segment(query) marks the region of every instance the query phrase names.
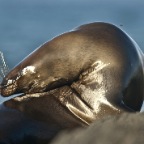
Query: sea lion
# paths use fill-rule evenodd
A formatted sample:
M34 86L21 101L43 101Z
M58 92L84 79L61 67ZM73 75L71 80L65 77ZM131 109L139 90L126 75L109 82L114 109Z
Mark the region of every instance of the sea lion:
M20 93L25 93L21 97L17 97L9 102L7 106L18 109L23 112L28 113L32 110L30 97L52 96L70 113L82 123L89 124L98 118L112 114L117 114L128 111L129 112L133 112L140 111L143 102L144 92L143 88L144 82L144 57L142 52L134 40L131 38L119 28L111 24L99 22L86 24L56 37L42 45L20 63L6 75L1 84L1 94L4 96ZM47 106L48 100L42 104ZM55 119L60 119L55 115ZM49 111L53 111L53 107ZM51 104L55 105L55 103Z

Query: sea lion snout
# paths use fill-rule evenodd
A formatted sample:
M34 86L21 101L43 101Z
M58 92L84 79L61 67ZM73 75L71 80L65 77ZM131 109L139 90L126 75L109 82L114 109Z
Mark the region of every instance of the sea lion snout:
M26 85L28 85L29 84L27 80L26 82L24 79L25 79L25 74L29 72L30 73L26 75L28 76L32 76L30 74L32 73L32 69L31 71L27 69L29 68L28 67L24 68L21 70L19 70L19 66L18 66L9 73L6 76L3 80L0 86L1 95L4 96L8 96L14 94L18 93L16 92L21 92L21 85L19 83L20 79L25 82L23 83ZM26 87L28 86L25 86L25 88ZM24 87L24 85L22 86Z
M45 80L42 75L39 74L36 70L34 66L27 66L21 67L21 65L17 65L13 70L9 72L3 80L0 86L0 94L5 97L8 96L19 93L23 93L28 94L44 92L46 89L48 84L48 87L53 88L53 84L55 86L54 82L52 78L48 78ZM58 85L57 82L56 85Z
M15 68L9 72L3 79L0 85L0 92L2 96L9 96L15 93L17 89L18 85L17 83L18 77L20 77L17 67L15 70Z
M2 96L8 96L12 94L16 91L17 87L17 82L13 80L7 80L6 82L5 78L0 86L0 92Z

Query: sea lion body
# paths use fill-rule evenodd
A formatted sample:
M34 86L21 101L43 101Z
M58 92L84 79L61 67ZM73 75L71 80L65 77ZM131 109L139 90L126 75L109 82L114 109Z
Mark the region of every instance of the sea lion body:
M127 111L131 112L134 111L140 111L143 102L144 92L143 87L144 83L143 54L137 44L130 37L117 27L113 25L105 23L93 23L89 24L83 25L71 31L58 36L41 46L20 63L11 71L8 74L4 79L1 85L1 93L3 96L7 96L18 93L24 93L27 100L16 98L10 101L11 104L7 104L12 108L15 108L23 112L29 113L26 108L30 106L29 96L33 97L33 94L37 93L36 95L40 97L43 95L52 96L63 106L68 113L70 113L82 123L89 124L98 118L105 116L105 115L116 114ZM48 110L53 112L53 107ZM43 104L47 106L47 101Z

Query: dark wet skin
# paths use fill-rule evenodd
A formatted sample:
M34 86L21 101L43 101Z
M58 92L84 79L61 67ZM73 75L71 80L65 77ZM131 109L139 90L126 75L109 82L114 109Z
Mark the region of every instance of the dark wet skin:
M7 140L14 139L18 131L13 132L15 129L15 124L18 119L22 125L23 125L41 123L45 125L52 126L54 131L52 132L50 137L45 137L46 141L53 137L59 130L66 129L70 129L81 126L86 126L98 119L111 115L117 115L126 112L135 112L140 111L143 102L144 92L143 88L144 82L144 55L137 45L131 38L118 28L113 25L104 23L93 23L84 25L74 30L61 35L44 44L11 70L3 80L1 84L1 96L9 96L14 94L25 93L12 99L4 103L4 109L0 111L0 115L5 114L0 122L0 129L5 132L0 138L2 140ZM31 129L31 133L27 130L23 130L24 127L22 126L22 135L27 135L28 138L32 138L35 134L38 140L45 132L37 133L40 132L33 127ZM14 114L18 115L10 123L9 121L10 117L7 113ZM3 118L7 121L2 127ZM24 141L24 137L16 138ZM43 127L39 124L40 128L38 128L43 130ZM5 128L6 123L10 126ZM24 116L19 118L19 114Z

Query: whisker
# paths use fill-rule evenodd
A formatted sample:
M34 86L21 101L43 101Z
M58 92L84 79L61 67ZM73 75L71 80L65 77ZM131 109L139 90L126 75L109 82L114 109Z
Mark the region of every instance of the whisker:
M8 72L9 70L8 64L7 66L5 59L4 58L4 57L3 53L0 51L0 83L2 80Z

